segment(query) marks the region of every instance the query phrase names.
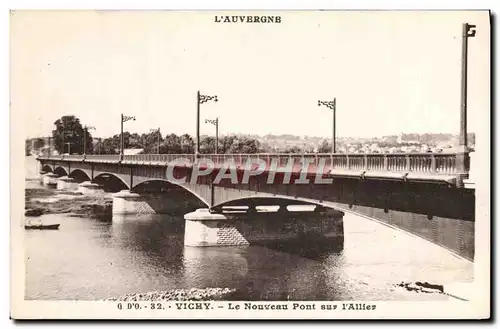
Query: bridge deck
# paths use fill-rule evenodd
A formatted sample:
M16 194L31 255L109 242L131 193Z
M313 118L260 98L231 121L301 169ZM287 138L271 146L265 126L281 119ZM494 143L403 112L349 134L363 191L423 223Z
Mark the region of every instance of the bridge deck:
M436 181L454 184L457 180L467 176L467 172L458 172L456 164L456 154L428 153L414 153L410 154L203 154L199 155L197 165L203 167L212 165L216 168L230 165L235 166L239 169L255 169L257 164L267 171L273 171L278 167L285 168L285 171L300 172L303 167L303 163L307 163L307 171L312 174L320 174L333 176L391 180ZM141 154L139 155L92 155L69 155L43 156L37 159L42 160L49 160L94 163L102 163L147 166L167 166L172 164L180 166L192 166L195 161L195 154Z

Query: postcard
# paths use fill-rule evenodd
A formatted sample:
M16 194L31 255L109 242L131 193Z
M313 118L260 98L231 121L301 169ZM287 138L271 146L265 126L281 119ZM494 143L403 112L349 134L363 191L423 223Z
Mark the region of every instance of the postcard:
M486 11L253 11L13 10L10 14L11 219L11 318L20 319L488 319L490 315L490 13Z

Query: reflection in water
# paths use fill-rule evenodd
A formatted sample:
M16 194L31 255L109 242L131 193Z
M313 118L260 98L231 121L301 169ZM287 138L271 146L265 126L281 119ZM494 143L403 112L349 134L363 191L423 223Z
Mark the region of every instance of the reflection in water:
M244 279L248 272L248 265L245 256L246 247L212 247L208 248L190 247L184 247L182 260L184 284L190 288L227 287L235 287L235 283Z

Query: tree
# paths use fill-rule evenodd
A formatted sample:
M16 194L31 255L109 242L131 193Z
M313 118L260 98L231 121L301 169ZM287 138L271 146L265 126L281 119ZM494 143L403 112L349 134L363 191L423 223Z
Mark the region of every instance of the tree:
M215 152L215 137L209 136L206 137L201 139L200 144L200 153L205 154L214 154Z
M72 115L67 116L64 116L54 122L56 129L52 131L52 135L55 149L60 153L70 153L83 154L83 141L84 131L79 119ZM87 153L92 153L92 137L88 130L86 134L87 144Z
M35 138L33 142L33 147L36 151L37 150L44 147L45 145L45 139L41 138Z
M286 147L283 153L290 153L297 154L304 153L302 149L299 147L295 145L291 147Z
M181 146L181 139L175 134L170 134L166 136L165 137L165 138L161 144L160 147L160 153L165 154L163 153L170 154L180 154L182 149Z
M99 139L99 141L96 146L97 148L97 153L102 154L118 154L119 152L119 144L115 138L111 137L112 138Z
M25 156L30 156L31 154L31 141L30 139L26 139L25 142Z
M237 137L233 135L228 135L230 136L225 136L221 139L219 139L218 152L221 153L229 153L231 150L232 145L237 141Z
M319 145L318 149L318 153L328 153L332 152L332 148L331 143L330 144L327 140L323 140L321 144Z
M186 154L190 154L194 153L194 142L192 137L191 136L187 134L183 134L180 138L181 149L181 153Z

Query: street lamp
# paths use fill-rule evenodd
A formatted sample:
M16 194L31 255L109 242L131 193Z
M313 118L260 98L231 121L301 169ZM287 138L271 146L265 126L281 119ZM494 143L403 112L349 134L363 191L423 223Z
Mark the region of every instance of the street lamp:
M206 123L210 123L214 125L216 129L216 133L215 150L215 154L218 154L218 132L219 122L218 117L214 120L210 119L206 119L205 122Z
M333 101L322 101L318 100L318 106L322 106L321 105L325 106L329 108L333 111L333 123L332 142L332 153L336 153L336 98L334 98Z
M135 116L124 116L122 112L121 117L121 124L120 143L120 160L123 160L124 150L124 145L123 128L123 123L128 121L131 120L135 121L136 120Z
M86 154L87 145L86 147L87 140L87 136L88 130L93 130L97 129L93 126L84 126L83 146L83 153L84 157Z
M200 152L200 104L210 101L218 102L218 99L216 95L211 96L199 94L201 93L198 90L197 95L197 114L196 121L197 119L196 128L196 138L195 155L197 159Z
M50 158L51 154L51 136L49 136L48 139L48 155Z
M63 148L62 150L64 155L64 145L68 145L68 154L71 154L70 150L71 142L65 142L65 137L70 136L68 137L72 137L74 136L73 132L64 131L62 135L63 137Z
M462 28L462 48L461 71L462 75L461 82L461 100L460 123L459 146L457 157L457 169L462 173L467 173L469 158L467 143L467 87L468 43L468 37L475 37L476 33L476 26L467 23L463 23Z
M152 133L156 132L158 133L157 148L157 154L160 154L160 149L161 135L160 128L156 128L158 129L150 129L151 134Z

